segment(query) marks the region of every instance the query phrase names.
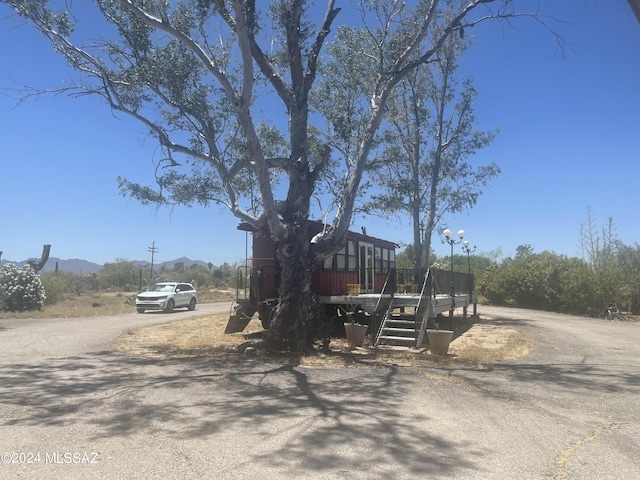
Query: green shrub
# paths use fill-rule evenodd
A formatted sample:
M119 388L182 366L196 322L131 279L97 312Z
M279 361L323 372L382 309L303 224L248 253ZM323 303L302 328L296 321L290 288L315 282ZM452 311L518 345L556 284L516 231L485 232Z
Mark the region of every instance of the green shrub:
M38 274L28 265L20 269L13 264L5 264L0 270L0 304L4 310L15 311L40 309L43 307L46 297L45 291L41 280Z
M54 305L60 300L67 289L66 282L64 278L52 272L44 274L40 277L46 294L45 305Z

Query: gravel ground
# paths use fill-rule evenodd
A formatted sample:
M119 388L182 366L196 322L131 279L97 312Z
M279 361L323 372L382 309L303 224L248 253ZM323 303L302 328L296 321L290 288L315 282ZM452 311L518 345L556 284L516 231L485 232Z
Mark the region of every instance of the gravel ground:
M637 420L640 383L639 325L531 311L482 307L480 313L505 319L505 326L524 331L535 340L535 350L524 358L496 363L492 368L452 367L443 368L361 367L335 369L213 359L161 359L132 356L114 351L110 344L122 332L145 324L167 322L167 315L128 315L104 318L25 321L0 320L0 478L45 479L127 478L132 479L289 479L383 479L444 478L469 479L622 479L639 477L640 431ZM176 312L171 318L187 318L188 312ZM195 313L214 313L203 305Z

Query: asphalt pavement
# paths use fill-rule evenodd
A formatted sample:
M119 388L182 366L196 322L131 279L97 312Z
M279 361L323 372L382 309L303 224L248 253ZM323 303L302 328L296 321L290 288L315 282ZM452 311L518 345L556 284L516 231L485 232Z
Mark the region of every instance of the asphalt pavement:
M531 356L485 368L416 369L363 367L338 369L306 368L253 361L240 363L209 360L160 360L128 356L112 351L111 342L122 332L140 325L188 318L193 312L74 319L0 320L0 478L43 479L204 479L403 479L426 478L485 479L627 479L640 477L640 428L638 424L640 380L640 325L532 311L481 307L478 313L504 319L505 324L525 330L537 344ZM228 312L229 304L199 307L193 314Z

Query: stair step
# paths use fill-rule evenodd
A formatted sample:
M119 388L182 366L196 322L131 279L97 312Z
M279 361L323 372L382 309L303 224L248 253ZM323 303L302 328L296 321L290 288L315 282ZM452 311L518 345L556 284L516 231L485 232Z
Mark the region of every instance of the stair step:
M384 319L383 319L379 335L375 342L376 345L383 345L403 347L415 347L417 339L418 333L415 328L421 328L424 315L421 312L420 319L417 318L416 313L420 299L420 295L397 295L392 297L391 301Z
M412 314L406 313L391 313L390 319L408 320L412 320L415 319L415 314L411 313Z
M388 320L387 321L387 325L393 325L399 328L405 327L406 328L415 328L416 322L412 320L398 320L390 319Z
M416 332L414 328L409 328L411 329L405 328L385 327L382 332L389 333L393 333L398 335L399 336L411 336L415 337Z
M408 345L415 345L416 340L412 337L404 337L384 335L379 336L379 343L386 342L397 344Z

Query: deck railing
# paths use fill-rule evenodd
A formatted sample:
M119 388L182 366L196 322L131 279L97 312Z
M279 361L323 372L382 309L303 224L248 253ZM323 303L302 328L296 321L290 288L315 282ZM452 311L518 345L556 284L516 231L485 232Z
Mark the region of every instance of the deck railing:
M405 293L420 294L423 283L427 272L417 269L399 269L396 271L397 293ZM432 279L432 295L445 295L450 294L451 272L447 270L432 268L428 270ZM469 293L473 284L473 274L470 278L467 273L457 272L453 272L453 284L455 294Z
M368 285L373 287L372 291L362 284L362 279L367 276L371 278L371 270L366 272L355 269L340 271L330 271L320 268L312 273L312 292L317 295L324 296L334 296L354 294L354 287L359 287L360 293L388 294L403 293L417 295L421 293L425 277L427 272L416 269L392 269L387 271L375 270L372 278ZM278 297L277 286L279 282L277 267L271 265L262 265L256 269L242 266L237 269L237 298L247 298L250 291L256 298L269 297ZM451 271L433 268L429 270L431 281L430 295L446 295L450 293ZM473 285L473 275L469 278L467 273L453 272L453 287L456 295L470 292Z

